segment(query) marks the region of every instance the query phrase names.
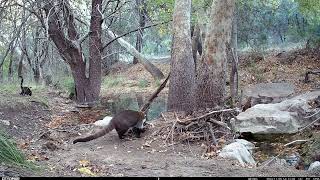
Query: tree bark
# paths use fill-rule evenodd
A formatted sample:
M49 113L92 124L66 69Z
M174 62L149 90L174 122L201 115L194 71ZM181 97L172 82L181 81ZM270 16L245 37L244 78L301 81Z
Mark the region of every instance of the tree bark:
M231 107L234 107L235 102L238 96L239 83L238 68L238 55L237 51L238 47L237 37L237 25L236 14L234 13L233 17L232 26L231 43L230 41L231 47L229 48L229 52L231 56L229 60L228 61L232 63L230 78L230 85L231 103Z
M102 17L101 13L102 11L102 0L92 0L92 8L90 24L89 43L89 51L90 56L88 62L85 62L80 43L80 38L75 26L73 14L69 8L68 1L64 1L62 5L65 12L62 20L59 13L61 12L58 8L52 1L45 1L44 9L48 18L48 34L56 46L61 56L70 66L74 80L76 93L76 101L79 103L95 103L99 98L101 83L101 54L100 50L102 49L101 37L102 27L101 29ZM86 76L86 63L89 63L89 77ZM64 32L65 28L68 31L66 36ZM66 21L65 25L59 21Z
M227 60L226 55L226 43L230 43L232 20L235 4L234 0L214 0L212 4L210 18L208 25L205 41L204 53L200 62L197 69L197 76L196 97L196 104L198 109L208 108L212 108L216 106L221 106L224 102L225 93L226 75L226 64Z
M14 47L15 46L11 47L10 58L8 70L8 80L9 82L12 81L13 77L13 69L12 65L13 67L14 53Z
M200 56L202 55L202 45L200 37L200 28L198 23L197 23L194 28L193 32L192 41L192 49L193 57L195 66L195 70L197 66L197 59L198 55L197 57L198 51Z
M146 22L146 13L145 15L146 9L146 4L144 0L136 0L137 12L138 12L139 22L139 27L142 28L145 26ZM140 29L140 30L136 32L136 49L140 54L143 46L143 33L144 29ZM133 64L137 64L139 62L137 58L135 57L134 56L133 63Z
M194 102L193 94L192 90L194 86L195 82L195 67L192 53L191 32L190 26L191 10L191 0L176 0L175 2L173 18L173 41L171 55L171 75L169 87L168 104L168 111L184 111L188 113L192 111Z

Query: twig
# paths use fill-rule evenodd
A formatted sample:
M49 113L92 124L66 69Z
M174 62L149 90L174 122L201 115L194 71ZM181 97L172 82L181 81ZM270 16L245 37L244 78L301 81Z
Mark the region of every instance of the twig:
M166 122L168 120L166 119L164 114L161 112L161 115Z
M310 126L316 122L320 120L320 117L318 118L309 124L299 130L298 132L302 132L302 131Z
M172 132L174 128L177 122L178 121L175 121L172 126L165 140L165 142L167 142L167 138L168 139L171 132L171 130Z
M211 134L212 138L212 143L216 146L217 145L217 141L214 135L213 129L211 124L207 122L205 123L208 125L210 134Z
M231 130L230 126L229 128L228 125L220 121L218 121L214 119L211 118L209 121L216 124L224 127L228 129L229 130Z
M282 154L278 154L278 155L272 158L271 160L261 167L262 168L266 167L268 165Z
M185 129L190 129L188 128L192 126L193 125L198 123L195 122L193 122L191 123L186 126L185 125Z
M291 142L284 145L285 147L293 144L301 142L304 143L309 141L313 139L309 139L307 140L296 140Z
M304 117L304 119L307 119L312 117L318 114L319 112L320 114L320 110L315 113L309 116Z
M197 120L199 120L200 119L216 113L227 112L233 111L236 109L222 109L224 110L213 111L198 117L185 120L186 121L180 121L179 119L178 123L180 124L184 124L184 125L191 121L191 122Z

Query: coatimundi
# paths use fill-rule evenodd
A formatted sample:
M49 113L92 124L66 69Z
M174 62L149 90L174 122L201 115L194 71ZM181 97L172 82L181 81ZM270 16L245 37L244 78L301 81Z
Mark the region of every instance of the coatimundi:
M142 122L146 115L142 112L130 110L125 110L117 114L111 119L110 123L101 130L96 133L83 138L78 138L73 141L73 145L74 144L78 142L86 142L100 137L108 133L114 129L116 129L117 132L120 139L123 139L123 135L132 127L133 127L138 124L139 120L140 121ZM136 131L136 136L140 138L140 131Z
M143 121L146 117L145 114L150 106L150 105L160 92L165 86L170 76L170 72L168 76L165 80L160 86L151 96L148 100L148 102L139 110L141 111L125 110L118 113L111 119L109 124L99 131L91 135L85 137L81 137L74 140L73 143L74 144L78 142L85 142L93 140L102 136L108 133L114 129L116 129L117 132L120 139L123 139L124 134L132 127L133 131L138 139L140 136L141 132L143 132Z
M31 96L32 94L32 92L30 88L28 87L23 87L23 77L22 76L18 76L21 78L21 85L20 83L21 90L20 95L24 95L22 96L27 95Z

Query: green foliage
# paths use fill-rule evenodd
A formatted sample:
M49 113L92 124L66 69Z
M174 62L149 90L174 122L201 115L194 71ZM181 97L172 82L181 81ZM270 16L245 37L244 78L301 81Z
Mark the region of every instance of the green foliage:
M18 82L16 83L11 83L1 84L1 87L0 92L7 94L17 92L17 94L20 90L20 84L19 86Z
M320 1L318 0L295 0L299 5L299 9L303 14L309 20L313 23L319 23L320 19Z
M140 88L144 88L148 86L149 82L145 79L141 79L141 81L140 79L138 85Z
M0 131L0 162L16 166L32 169L35 169L35 165L27 160L25 156L17 147L16 143L11 139L1 130Z
M155 80L156 87L159 87L160 86L162 82L158 79Z
M71 77L62 77L61 79L60 77L60 81L56 82L56 86L60 89L64 91L66 91L70 93L74 92L75 89L73 88L75 87L73 78Z
M113 87L115 87L121 85L122 82L124 82L124 78L120 76L106 76L103 80L103 82L102 86L104 86L108 88Z

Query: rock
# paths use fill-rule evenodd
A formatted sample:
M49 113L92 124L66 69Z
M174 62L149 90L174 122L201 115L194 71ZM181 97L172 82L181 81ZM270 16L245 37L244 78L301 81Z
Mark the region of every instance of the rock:
M238 160L241 165L243 166L248 165L252 166L256 166L256 163L252 156L252 149L254 148L254 144L242 139L237 139L236 142L234 142L224 147L221 151L218 156L225 158L228 158Z
M287 98L295 92L294 89L294 85L290 83L261 83L250 87L246 87L244 90L244 96L253 98L252 99L252 105L258 104L277 103Z
M6 126L10 126L11 122L8 120L0 120L0 123L6 125Z
M111 116L106 116L103 120L99 120L95 122L94 123L95 126L105 127L106 126L109 124L112 118Z
M317 109L312 109L308 102L316 98L320 95L320 91L312 91L314 92L309 92L278 103L272 104L258 104L248 109L244 112L240 113L236 118L231 120L231 124L236 132L250 132L254 134L289 134L298 132L299 128L303 127L311 122L313 120L304 118L308 115L314 113Z
M288 165L291 166L295 166L295 167L299 165L299 163L301 160L301 158L299 154L298 153L294 153L290 155L285 158Z
M320 161L316 161L311 164L310 165L308 169L308 171L315 170L320 170Z
M285 159L281 159L276 157L269 157L271 158L267 158L269 159L265 161L261 166L288 166L288 165Z

